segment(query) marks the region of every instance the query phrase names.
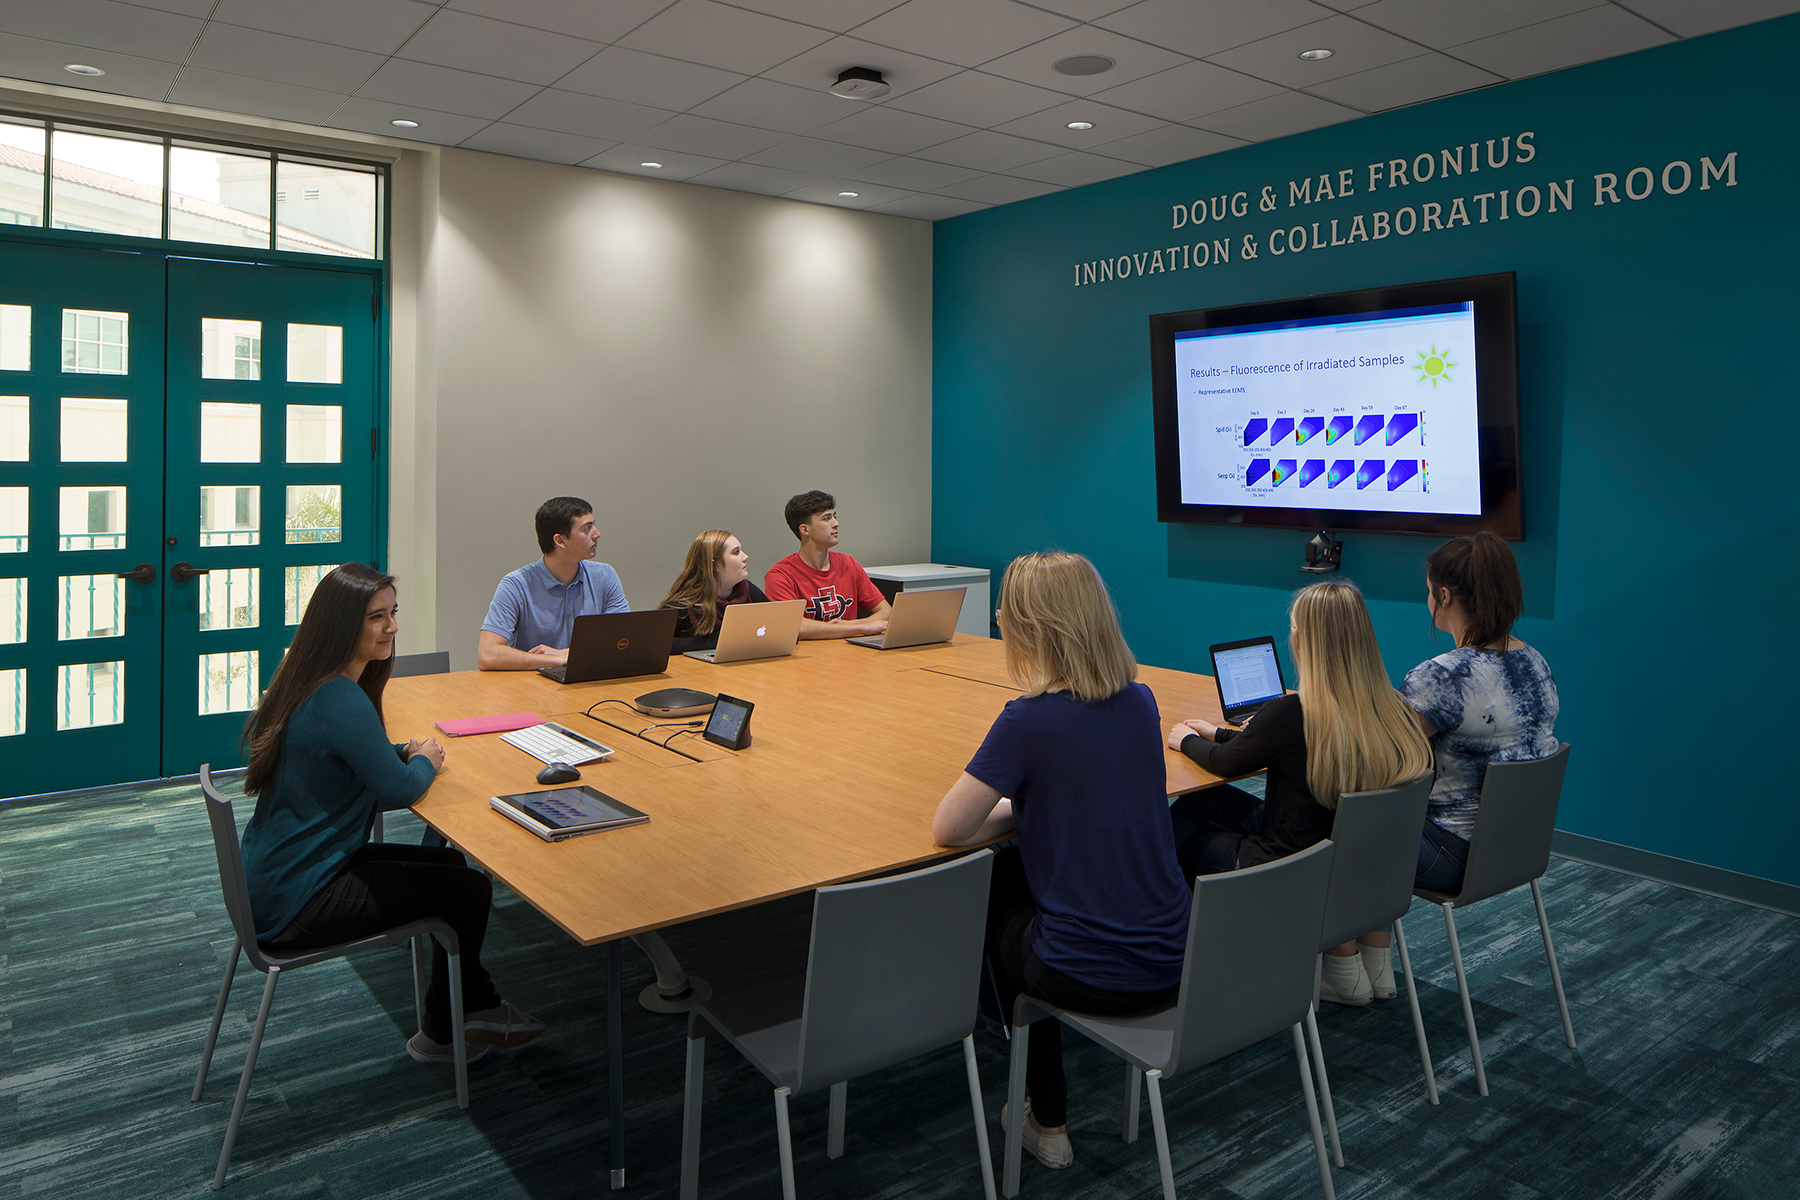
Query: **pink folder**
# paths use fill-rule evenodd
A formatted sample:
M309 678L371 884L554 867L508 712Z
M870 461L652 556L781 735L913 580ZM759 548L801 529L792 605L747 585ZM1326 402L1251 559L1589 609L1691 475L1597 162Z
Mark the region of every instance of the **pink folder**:
M449 737L458 737L511 731L541 724L543 719L530 712L517 712L490 716L438 721L435 726Z

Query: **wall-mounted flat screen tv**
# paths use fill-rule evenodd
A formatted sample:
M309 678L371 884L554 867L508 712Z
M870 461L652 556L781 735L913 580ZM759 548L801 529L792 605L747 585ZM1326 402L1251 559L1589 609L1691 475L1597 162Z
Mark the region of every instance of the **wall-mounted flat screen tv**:
M1511 272L1152 316L1150 321L1159 521L1451 535L1488 529L1509 540L1523 538L1514 276Z

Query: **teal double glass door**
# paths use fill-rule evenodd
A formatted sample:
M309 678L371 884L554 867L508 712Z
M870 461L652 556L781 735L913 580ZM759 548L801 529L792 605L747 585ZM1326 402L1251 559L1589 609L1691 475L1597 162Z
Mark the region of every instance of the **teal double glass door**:
M239 737L319 577L341 562L375 557L378 277L370 272L283 267L0 242L0 796L116 783L241 763Z

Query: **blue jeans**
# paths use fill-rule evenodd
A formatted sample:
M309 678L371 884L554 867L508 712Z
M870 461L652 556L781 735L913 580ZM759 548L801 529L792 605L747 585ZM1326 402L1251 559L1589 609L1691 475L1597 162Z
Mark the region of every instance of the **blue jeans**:
M1427 818L1422 832L1415 874L1415 886L1426 890L1454 895L1462 889L1470 843Z

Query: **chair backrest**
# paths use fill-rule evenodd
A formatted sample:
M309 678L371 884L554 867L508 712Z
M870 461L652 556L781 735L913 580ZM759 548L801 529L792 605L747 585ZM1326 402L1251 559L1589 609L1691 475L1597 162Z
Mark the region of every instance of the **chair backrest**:
M436 651L434 652L395 656L390 678L396 678L447 673L450 671L450 656L448 651Z
M210 773L210 764L202 764L199 775L212 833L224 903L233 927L253 966L260 970L267 969L257 947L255 925L232 803L218 792Z
M1472 834L1462 890L1455 899L1463 905L1500 893L1540 877L1547 868L1560 793L1570 747L1564 742L1555 753L1539 760L1488 764Z
M1406 914L1412 899L1421 832L1433 777L1429 774L1396 788L1342 795L1337 809L1331 839L1334 845L1320 950L1337 946Z
M823 1088L960 1040L972 1031L976 1018L987 905L993 855L984 851L898 876L817 889L794 1091L799 1093Z
M1335 846L1326 840L1296 854L1260 866L1199 878L1196 882L1169 1063L1165 1076L1208 1063L1300 1022L1312 1000L1319 941Z

